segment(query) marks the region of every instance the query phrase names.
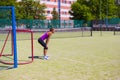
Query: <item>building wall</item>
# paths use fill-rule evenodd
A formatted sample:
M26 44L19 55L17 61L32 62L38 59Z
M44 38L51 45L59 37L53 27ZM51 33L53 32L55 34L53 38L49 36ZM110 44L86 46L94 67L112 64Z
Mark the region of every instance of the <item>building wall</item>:
M61 1L60 5L61 4L60 12L61 18L60 16L61 20L69 20L70 14L69 15L69 11L71 8L71 4L77 0L59 0ZM55 7L57 12L58 10L58 0L40 0L40 4L45 4L47 8L45 10L46 19L49 20L53 19L52 18L52 14L51 14L53 10L54 6ZM17 0L18 2L22 0Z
M69 11L71 8L71 4L76 0L61 0L61 6L60 10L61 20L69 20L70 14L69 15ZM46 11L46 15L45 13L47 20L53 19L52 18L52 14L51 14L53 10L54 6L55 7L57 12L58 10L58 0L42 0L40 1L42 4L46 4L47 7L45 11Z

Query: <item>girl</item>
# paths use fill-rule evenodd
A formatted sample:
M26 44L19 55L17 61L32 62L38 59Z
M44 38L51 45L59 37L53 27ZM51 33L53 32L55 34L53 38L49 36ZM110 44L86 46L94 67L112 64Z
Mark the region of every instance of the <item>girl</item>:
M54 28L50 28L50 30L46 32L39 38L38 37L38 42L44 47L43 54L45 56L42 58L47 60L48 58L48 56L46 56L48 48L48 45L50 38L55 31ZM46 40L45 42L43 41Z

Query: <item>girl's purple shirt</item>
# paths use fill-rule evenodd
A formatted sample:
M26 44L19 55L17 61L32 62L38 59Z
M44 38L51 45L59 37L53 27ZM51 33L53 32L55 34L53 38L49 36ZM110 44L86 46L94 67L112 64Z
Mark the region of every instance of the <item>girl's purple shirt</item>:
M44 40L48 38L49 37L48 32L44 33L40 38L40 39Z

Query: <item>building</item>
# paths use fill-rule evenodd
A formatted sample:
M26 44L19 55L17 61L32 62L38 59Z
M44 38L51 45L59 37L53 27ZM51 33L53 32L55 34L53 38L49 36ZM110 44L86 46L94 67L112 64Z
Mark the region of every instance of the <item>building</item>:
M77 0L60 0L60 19L63 20L69 20L70 14L69 15L69 11L71 8L71 4ZM45 10L46 19L49 20L53 19L52 18L52 14L51 14L53 10L53 8L56 8L56 11L59 12L58 9L58 3L59 5L58 0L40 0L40 3L41 4L45 4L47 8ZM17 0L18 2L22 0ZM35 0L35 1L39 1L39 0Z
M61 4L60 2L60 19L63 20L69 20L70 14L69 15L69 11L71 8L71 4L76 0L60 0ZM52 14L51 14L53 10L54 6L55 7L57 12L58 12L58 3L59 5L58 0L41 0L40 3L43 4L43 3L46 4L46 8L47 7L45 11L46 11L45 14L46 12L46 16L47 20L53 19L52 18Z

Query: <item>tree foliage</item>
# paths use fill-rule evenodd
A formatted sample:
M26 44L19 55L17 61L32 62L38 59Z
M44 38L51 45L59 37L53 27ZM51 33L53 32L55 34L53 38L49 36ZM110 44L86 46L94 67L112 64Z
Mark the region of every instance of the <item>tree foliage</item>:
M0 6L15 6L16 2L16 0L0 0Z
M116 6L118 7L117 10L117 15L120 19L120 4Z
M38 3L40 2L36 2L32 0L22 0L22 1L18 3L17 9L18 11L18 16L17 14L18 18L20 18L25 19L23 18L28 19L45 19L44 13L46 12L43 10L47 7L44 5ZM22 14L22 15L21 16L21 14Z
M52 15L52 20L58 20L59 18L58 11L57 13L56 8L53 8Z
M4 9L0 9L0 18L3 19L11 19L11 15L12 15L10 10L4 10L6 9L2 10ZM16 5L16 1L14 0L0 0L0 6L15 6Z
M45 14L44 16L45 12L45 8L46 8L45 4L40 4L39 0L38 2L37 2L33 0L21 0L20 2L16 2L16 0L0 0L0 6L15 6L16 11L15 9L16 13L16 19L42 19L40 20L46 19Z
M117 11L117 7L114 0L77 0L76 2L71 5L71 10L69 12L72 16L70 19L86 20L99 19L100 19L100 17L103 19L108 18L119 17L116 15Z

